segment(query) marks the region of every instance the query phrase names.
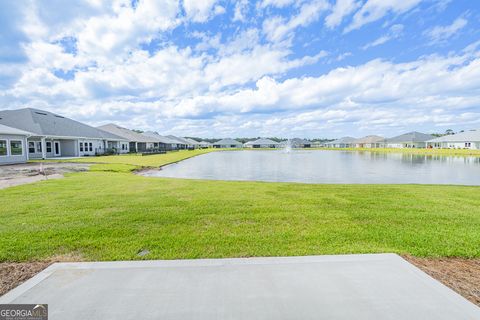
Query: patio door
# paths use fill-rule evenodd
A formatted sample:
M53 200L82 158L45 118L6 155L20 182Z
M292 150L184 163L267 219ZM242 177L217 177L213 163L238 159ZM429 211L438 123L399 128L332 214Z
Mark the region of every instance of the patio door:
M54 155L56 156L60 156L61 154L60 146L60 142L58 141L54 141Z

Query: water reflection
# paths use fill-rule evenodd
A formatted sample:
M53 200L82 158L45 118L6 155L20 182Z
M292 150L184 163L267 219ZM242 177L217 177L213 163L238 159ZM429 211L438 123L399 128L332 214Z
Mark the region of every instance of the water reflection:
M480 185L480 157L472 157L394 153L302 150L295 150L289 153L278 151L239 151L215 152L185 160L179 163L167 166L160 170L152 170L143 174L151 176L200 179L229 180L244 180L290 182L319 183L387 183L448 184Z

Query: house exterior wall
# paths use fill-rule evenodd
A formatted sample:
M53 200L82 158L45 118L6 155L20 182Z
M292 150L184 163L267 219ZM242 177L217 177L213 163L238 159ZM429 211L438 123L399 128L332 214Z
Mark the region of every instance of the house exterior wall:
M25 136L15 135L4 135L0 134L0 145L3 154L0 154L0 165L20 163L24 163L28 160L27 139ZM12 146L12 142L21 142L21 148L22 154L17 155L13 153L19 150L13 150ZM2 147L5 146L5 148Z
M474 141L470 142L436 142L438 143L432 142L428 142L428 146L434 148L438 148L459 149L472 149L477 150L475 149L480 149L480 141Z
M427 142L397 142L393 143L386 143L385 146L387 148L425 148L427 144L425 143Z

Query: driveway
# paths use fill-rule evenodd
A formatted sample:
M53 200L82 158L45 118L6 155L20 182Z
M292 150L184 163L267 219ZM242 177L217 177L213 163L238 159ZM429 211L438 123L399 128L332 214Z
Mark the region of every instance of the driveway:
M397 255L391 254L372 254L368 255L353 255L262 258L112 262L72 263L58 263L49 267L36 276L0 298L0 303L15 303L48 304L49 319L262 319L436 319L480 319L480 308L424 273Z

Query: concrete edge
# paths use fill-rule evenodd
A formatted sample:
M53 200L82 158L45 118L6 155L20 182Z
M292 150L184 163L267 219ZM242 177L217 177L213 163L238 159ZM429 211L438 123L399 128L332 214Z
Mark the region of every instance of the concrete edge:
M0 296L0 304L5 304L9 303L47 278L56 271L58 267L57 263L54 263L43 270L34 276L8 292L2 296Z
M415 276L415 277L425 285L431 288L440 294L446 297L458 306L464 307L468 307L477 312L480 312L480 307L479 307L455 291L438 280L434 278L419 268L402 257L397 255L398 258L403 262L402 266Z

